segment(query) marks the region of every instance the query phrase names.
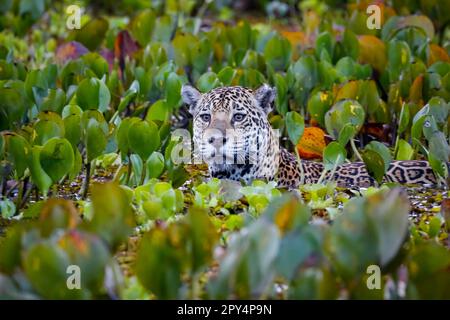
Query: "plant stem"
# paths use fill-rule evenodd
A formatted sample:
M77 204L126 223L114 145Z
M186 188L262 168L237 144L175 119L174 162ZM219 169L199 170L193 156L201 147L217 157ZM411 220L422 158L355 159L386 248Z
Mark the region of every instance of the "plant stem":
M144 165L142 167L141 177L140 181L140 185L143 185L145 181L146 175L146 166L144 162Z
M352 139L354 138L350 139L350 142L352 149L359 161L363 162L363 161L362 157L358 151L356 146L355 143L354 139Z
M332 179L335 173L338 166L338 161L336 161L331 171L329 171L324 168L320 177L317 183L319 184L322 183L322 182L325 177L327 172L330 172L329 177L329 179L326 181L329 182L331 178Z
M58 193L58 189L57 186L58 186L55 182L52 187L52 197L55 197L56 198Z
M87 162L85 166L86 166L86 173L82 188L82 199L84 200L86 199L89 187L91 171L91 163L89 162Z
M201 273L197 272L191 275L191 298L192 300L196 300L199 299L200 293L200 286L199 284L200 274Z
M32 183L28 189L26 189L26 191L23 197L22 201L20 205L20 208L23 208L27 200L31 194L32 191L34 187Z
M338 162L336 162L331 171L329 176L330 178L331 179L332 179L336 171L338 166L337 163ZM330 181L329 179L327 182Z
M399 140L399 136L397 135L396 140L395 138L394 152L393 152L395 159L397 159L398 147Z
M0 196L5 196L6 192L6 177L4 176L2 176L0 187L1 189Z
M317 184L321 184L326 175L326 173L329 171L324 168L321 174L321 177L320 175L318 182L317 180Z
M117 117L119 113L119 111L116 111L111 118L109 122L110 124L114 123L114 122Z
M113 179L113 181L115 181L119 182L121 176L121 172L123 168L123 163L121 163L115 173Z
M19 212L22 201L23 194L25 181L23 179L21 182L20 180L18 192L16 200L16 214L20 213Z
M132 163L129 155L128 157L128 165L127 170L128 168L127 174L126 185L129 185L130 180L132 171Z

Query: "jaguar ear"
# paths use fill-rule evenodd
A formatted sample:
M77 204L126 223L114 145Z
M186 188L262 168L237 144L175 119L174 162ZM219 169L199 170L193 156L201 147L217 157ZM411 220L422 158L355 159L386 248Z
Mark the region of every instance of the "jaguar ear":
M195 112L196 106L202 95L197 89L190 85L186 84L182 86L181 91L181 95L184 103L186 103L189 107L189 112L192 114L196 113Z
M270 86L266 84L264 84L254 91L254 96L259 105L264 111L267 115L268 114L272 111L272 107L274 100L276 96L276 88Z

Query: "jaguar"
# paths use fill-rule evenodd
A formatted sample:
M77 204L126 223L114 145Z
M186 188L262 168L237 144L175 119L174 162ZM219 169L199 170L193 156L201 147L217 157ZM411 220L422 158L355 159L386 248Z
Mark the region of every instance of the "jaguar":
M181 91L183 102L189 107L189 111L193 117L193 138L195 149L194 153L197 160L206 162L211 176L222 179L227 179L249 183L254 179L275 180L279 187L294 188L298 187L301 183L317 183L324 169L322 163L304 160L297 161L297 157L279 144L280 135L277 130L273 129L269 123L268 116L272 110L277 89L265 84L255 90L239 86L219 87L203 94L191 85L183 85ZM395 182L403 184L437 184L437 179L428 162L419 160L409 161L392 161L384 177L382 182ZM363 162L354 162L340 165L332 172L324 176L328 180L334 180L338 186L353 187L367 187L376 184Z

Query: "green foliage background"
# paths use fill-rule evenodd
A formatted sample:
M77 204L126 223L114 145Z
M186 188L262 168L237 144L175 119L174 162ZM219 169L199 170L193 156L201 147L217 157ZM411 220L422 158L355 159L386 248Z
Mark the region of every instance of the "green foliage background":
M450 298L450 258L448 234L450 225L449 192L439 188L428 191L435 202L418 216L405 192L390 184L362 190L337 188L331 180L289 191L277 189L274 183L258 181L241 188L213 179L206 183L201 168L172 163L170 155L178 140L171 134L176 128L191 128L186 106L181 105L181 85L192 82L202 93L220 86L239 85L254 88L266 82L276 87L278 94L269 122L284 133L283 145L292 150L307 126L319 126L334 140L322 152L326 170L332 170L345 161L363 160L376 180L380 183L391 160L428 159L442 187L448 179L449 143L450 57L449 2L444 0L420 1L380 1L381 29L367 28L369 1L141 1L85 1L7 0L0 3L0 235L0 298L47 298L66 299L123 298L160 298L357 299ZM75 264L82 269L82 290L67 290L66 267ZM68 30L66 7L75 3L84 9L79 30ZM368 290L369 265L379 265L382 275L380 289Z

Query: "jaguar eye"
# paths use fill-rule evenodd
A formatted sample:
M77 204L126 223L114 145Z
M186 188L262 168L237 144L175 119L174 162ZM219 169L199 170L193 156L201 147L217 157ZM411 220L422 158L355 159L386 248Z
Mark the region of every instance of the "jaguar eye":
M209 122L211 118L210 114L201 114L200 117L204 122Z
M233 121L239 122L243 120L245 117L245 115L244 114L236 113L238 114L234 114L233 117Z

